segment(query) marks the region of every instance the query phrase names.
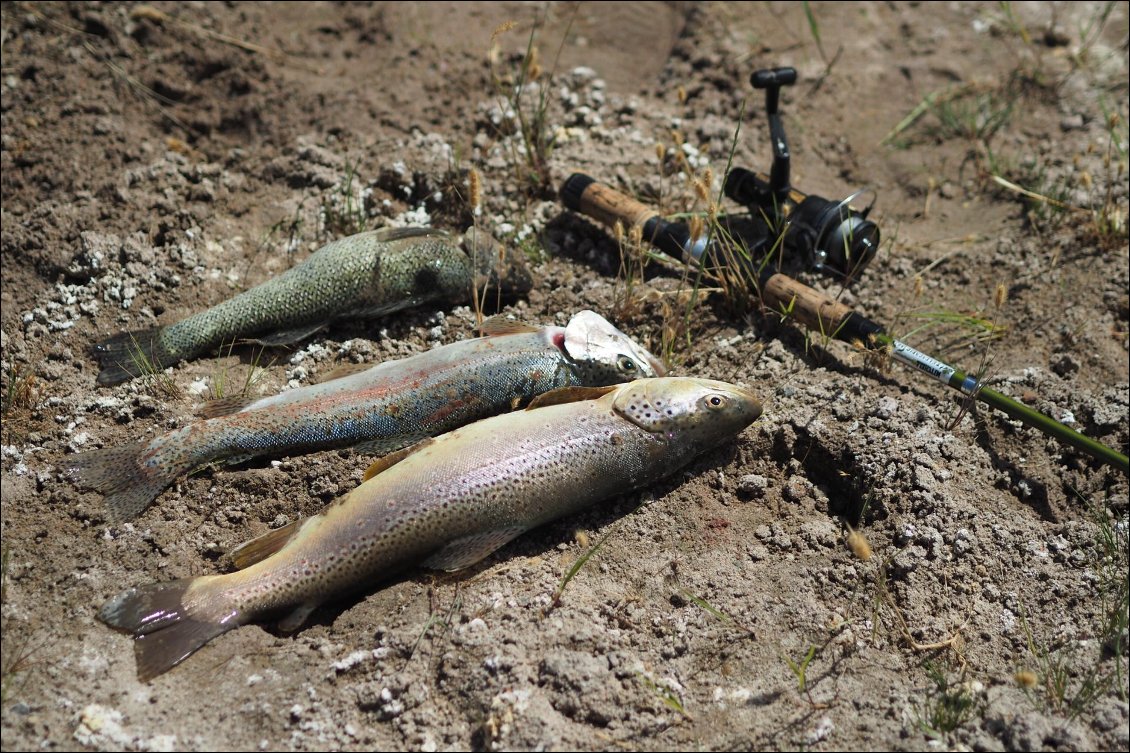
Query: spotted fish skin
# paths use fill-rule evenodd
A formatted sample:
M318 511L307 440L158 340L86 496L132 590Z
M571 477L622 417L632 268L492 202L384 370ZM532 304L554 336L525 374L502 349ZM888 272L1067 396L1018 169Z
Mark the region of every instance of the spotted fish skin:
M442 346L409 358L382 363L367 370L236 406L235 412L195 422L150 440L67 456L62 463L79 483L104 492L107 512L112 522L122 522L140 515L171 482L195 468L219 460L294 455L354 445L382 455L475 420L507 411L551 390L571 386L600 386L664 374L662 363L597 313L588 310L576 313L565 327L536 327L496 320L484 327L495 334Z
M294 268L209 309L162 328L119 335L93 347L102 368L97 380L100 385L109 385L204 354L239 339L256 338L267 344L287 344L300 340L339 317L372 317L431 302L469 302L477 290L481 296L494 289L510 296L529 292L532 282L521 255L508 253L492 238L473 229L461 237L430 228L386 228L353 235L330 242Z
M283 629L297 629L317 605L415 564L452 571L474 564L522 532L666 476L704 452L732 440L759 416L762 408L753 393L728 383L690 378L645 379L601 389L569 392L564 399L470 424L373 464L376 475L314 516L300 520L241 546L233 554L236 572L131 588L108 601L98 616L112 627L134 634L139 676L145 681L173 667L211 639L235 627L288 610Z

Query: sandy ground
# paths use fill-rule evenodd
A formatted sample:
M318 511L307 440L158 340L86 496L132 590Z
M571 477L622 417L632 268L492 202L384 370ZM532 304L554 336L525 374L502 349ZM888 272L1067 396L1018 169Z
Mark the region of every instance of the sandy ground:
M853 306L920 349L981 374L997 389L1126 453L1128 440L1127 9L1126 3L813 3L813 26L800 3L469 3L449 4L4 3L2 9L3 749L844 749L1111 750L1127 748L1127 476L934 382L714 292L689 301L679 272L655 264L629 285L611 235L560 205L555 188L578 168L666 212L703 211L692 182L709 178L716 197L728 163L766 171L770 150L763 98L747 84L753 69L792 64L801 80L781 94L796 187L831 198L871 188L884 241L876 261L849 290L789 259L796 277ZM234 630L149 685L137 682L131 642L94 619L105 599L134 584L224 570L223 554L242 541L320 507L357 484L369 458L344 450L200 472L175 484L134 524L109 525L98 496L61 477L61 457L182 426L222 378L242 386L254 368L251 348L180 364L159 378L99 389L90 345L121 330L170 323L294 265L327 240L364 227L426 223L461 230L474 221L530 255L538 286L504 311L536 323L563 323L579 308L594 308L668 359L673 372L741 382L763 395L766 415L735 442L651 487L525 535L465 574L443 577L418 570L321 611L294 636L260 625ZM335 326L298 350L267 354L250 387L265 394L319 378L343 361L379 362L472 335L473 311L457 306ZM514 109L529 117L544 92L545 181L531 176ZM465 187L471 167L483 176L482 213L472 214ZM570 565L600 541L602 545L549 607ZM994 176L1063 204L1058 210L1003 186ZM869 542L870 556L847 545L850 526ZM522 69L535 86L512 94ZM537 66L525 54L533 31Z

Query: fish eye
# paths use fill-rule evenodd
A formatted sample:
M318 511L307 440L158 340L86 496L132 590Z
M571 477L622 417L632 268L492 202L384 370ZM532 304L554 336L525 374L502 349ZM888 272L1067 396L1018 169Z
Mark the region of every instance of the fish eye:
M637 367L636 363L632 359L627 356L621 355L617 360L617 367L622 371L630 373L636 371Z
M726 406L727 402L727 398L719 394L712 394L707 396L702 400L706 408L712 410L718 410Z

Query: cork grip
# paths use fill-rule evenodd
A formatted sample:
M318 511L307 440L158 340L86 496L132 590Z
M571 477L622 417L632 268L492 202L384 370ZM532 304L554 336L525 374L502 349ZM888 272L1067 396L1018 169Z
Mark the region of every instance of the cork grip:
M764 303L775 310L782 311L791 310L793 317L809 329L830 336L837 336L853 312L850 308L783 274L778 273L771 276L762 286L761 296Z
M564 202L568 208L580 212L601 222L609 228L613 228L618 220L623 226L625 231L636 225L642 226L650 219L659 215L656 211L633 199L580 173L576 173L568 179L561 192Z

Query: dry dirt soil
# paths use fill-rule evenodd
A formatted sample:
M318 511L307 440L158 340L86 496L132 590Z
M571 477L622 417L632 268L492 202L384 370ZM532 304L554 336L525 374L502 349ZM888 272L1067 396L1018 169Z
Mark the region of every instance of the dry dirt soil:
M883 357L814 335L747 299L701 288L667 265L623 274L618 245L606 230L561 207L555 189L580 169L667 213L705 210L718 197L728 162L766 171L771 154L763 97L748 84L754 69L791 64L800 80L780 97L799 189L832 198L871 188L883 248L849 289L786 256L787 271L888 327L917 348L979 374L996 389L1124 453L1128 443L1127 3L403 3L194 3L4 3L2 7L3 749L829 749L1125 750L1127 746L1127 475ZM64 455L155 434L192 420L194 406L224 383L266 394L319 378L342 362L379 362L473 335L471 308L419 309L373 322L342 322L295 351L231 350L112 388L97 387L92 343L127 329L170 323L283 271L335 236L383 224L429 224L461 230L474 222L528 253L538 282L533 292L502 310L534 323L563 323L579 308L596 308L668 360L673 371L744 383L764 397L765 415L736 441L648 488L524 535L469 572L445 577L417 570L326 608L293 636L261 624L233 630L154 682L138 683L130 640L95 619L104 600L134 584L223 571L228 550L355 487L370 459L348 450L204 470L179 481L133 524L110 525L98 496L60 474ZM480 213L467 202L470 169L483 176ZM550 606L570 565L599 547ZM545 140L522 138L521 118ZM849 546L850 527L870 544ZM722 212L747 211L723 198Z

